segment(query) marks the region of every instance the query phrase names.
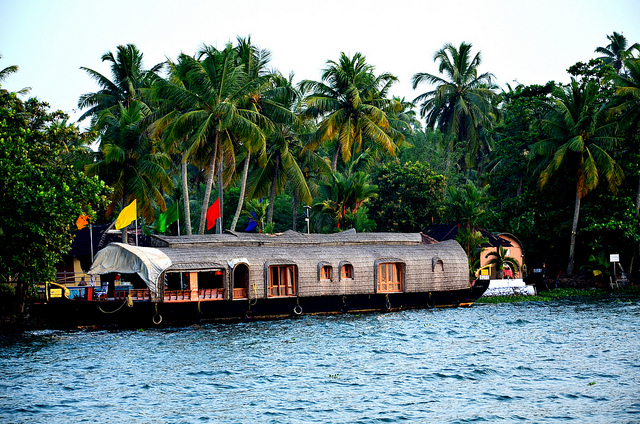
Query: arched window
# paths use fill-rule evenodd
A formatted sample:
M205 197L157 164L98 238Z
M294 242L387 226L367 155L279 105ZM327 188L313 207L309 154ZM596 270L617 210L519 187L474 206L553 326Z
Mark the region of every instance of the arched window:
M381 293L398 292L402 292L403 288L403 263L395 262L383 262L378 264L377 275L377 292Z
M349 263L343 263L340 268L341 270L340 279L343 280L351 280L354 278L353 265Z
M323 280L331 280L332 278L332 267L328 265L325 265L321 267L320 274L320 279Z
M328 281L332 280L333 276L333 267L327 262L322 262L318 263L318 269L317 267L318 276L318 280L321 281Z
M444 271L444 264L441 258L437 257L433 257L432 260L432 270L433 272L438 271Z
M296 296L297 286L297 270L295 265L271 265L269 268L268 295L272 297L287 296Z

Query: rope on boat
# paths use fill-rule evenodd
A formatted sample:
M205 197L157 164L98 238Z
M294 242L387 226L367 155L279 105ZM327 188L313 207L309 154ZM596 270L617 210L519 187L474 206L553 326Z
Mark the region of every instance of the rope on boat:
M249 299L249 309L252 306L256 305L258 299L257 298L257 286L255 282L254 282L252 286L254 294L254 298L253 300Z
M118 308L113 311L107 311L103 310L99 305L98 309L102 312L106 314L110 314L118 312L123 307L126 305L131 308L132 306L133 308L133 301L130 294L128 294L127 297L123 303Z
M387 310L389 310L391 309L391 305L389 296L387 293L385 296L385 306Z
M347 297L348 296L344 295L342 297L342 305L340 309L343 313L347 312L349 310L349 306L347 302Z
M201 322L202 319L201 304L200 298L197 303L197 311L196 316L195 318L198 323Z
M303 310L299 303L299 298L297 298L297 303L295 307L293 309L294 314L297 315L301 315L303 311Z
M248 320L254 319L253 318L255 314L253 310L252 312L252 306L255 306L257 303L257 286L255 282L254 282L252 286L254 297L253 299L248 299L248 309L245 314L245 318Z

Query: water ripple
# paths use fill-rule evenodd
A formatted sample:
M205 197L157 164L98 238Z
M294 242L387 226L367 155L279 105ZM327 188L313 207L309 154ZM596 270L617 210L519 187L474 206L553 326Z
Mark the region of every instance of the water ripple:
M560 421L587 422L638 422L640 414L637 392L640 376L640 343L637 337L640 326L640 303L611 301L581 302L573 300L530 304L475 305L471 308L402 311L397 313L312 317L278 321L232 324L208 324L183 328L150 329L143 331L43 331L0 337L0 422L23 423L99 423L116 422L139 423L338 423L439 422L443 423L502 422L554 423Z

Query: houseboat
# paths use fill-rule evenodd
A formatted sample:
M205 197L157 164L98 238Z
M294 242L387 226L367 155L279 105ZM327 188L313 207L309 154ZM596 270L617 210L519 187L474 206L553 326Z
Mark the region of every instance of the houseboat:
M467 255L455 240L438 242L420 233L360 233L350 230L334 234L304 234L291 231L276 235L232 232L212 235L172 236L153 235L150 248L112 242L97 253L87 275L100 276L101 286L86 286L82 292L73 294L54 284L49 286L47 300L39 310L44 320L76 326L145 326L233 320L269 319L314 314L353 313L421 308L470 306L484 293L489 282L470 283Z

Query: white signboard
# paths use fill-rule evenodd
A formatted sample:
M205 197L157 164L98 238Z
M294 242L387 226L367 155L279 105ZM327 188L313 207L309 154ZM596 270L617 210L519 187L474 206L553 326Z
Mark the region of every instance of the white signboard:
M619 254L610 254L610 262L620 262L619 258Z

